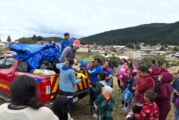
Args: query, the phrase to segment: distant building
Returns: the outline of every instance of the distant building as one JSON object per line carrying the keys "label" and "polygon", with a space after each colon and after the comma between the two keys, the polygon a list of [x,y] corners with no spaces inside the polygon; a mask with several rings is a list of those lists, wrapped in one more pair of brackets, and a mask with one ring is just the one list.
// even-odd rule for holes
{"label": "distant building", "polygon": [[3,42],[1,42],[0,40],[0,46],[7,47],[10,45],[6,42],[1,41]]}
{"label": "distant building", "polygon": [[114,45],[113,48],[115,48],[117,50],[122,50],[126,49],[126,46],[124,46]]}

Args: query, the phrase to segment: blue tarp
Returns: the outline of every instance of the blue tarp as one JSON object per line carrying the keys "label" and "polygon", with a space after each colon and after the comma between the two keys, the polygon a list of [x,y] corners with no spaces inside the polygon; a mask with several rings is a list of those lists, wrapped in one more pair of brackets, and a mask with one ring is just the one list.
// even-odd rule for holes
{"label": "blue tarp", "polygon": [[25,44],[14,44],[10,46],[10,50],[15,52],[16,53],[12,56],[18,60],[22,61],[26,61],[30,68],[31,69],[35,69],[39,68],[40,62],[43,61],[49,61],[51,62],[56,60],[57,61],[58,61],[61,54],[60,50],[58,45],[54,44],[44,44],[46,45],[36,44],[31,45]]}

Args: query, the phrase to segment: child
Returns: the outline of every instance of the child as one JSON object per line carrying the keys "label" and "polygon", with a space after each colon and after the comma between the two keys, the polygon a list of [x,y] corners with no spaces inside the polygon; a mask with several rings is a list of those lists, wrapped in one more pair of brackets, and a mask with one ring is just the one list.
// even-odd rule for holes
{"label": "child", "polygon": [[82,60],[80,63],[80,70],[86,70],[88,67],[88,62],[86,60]]}
{"label": "child", "polygon": [[109,86],[113,87],[113,77],[112,79],[113,70],[112,63],[110,61],[106,61],[104,66],[103,67],[103,71],[105,71],[107,75],[106,81]]}
{"label": "child", "polygon": [[93,103],[96,99],[101,93],[102,91],[102,87],[107,86],[106,79],[106,73],[104,72],[100,73],[99,72],[98,78],[99,82],[95,84],[90,85],[92,84],[89,85],[89,86],[91,89],[91,94],[92,92],[91,96],[91,100],[90,98],[91,104],[91,114],[95,114],[93,112]]}
{"label": "child", "polygon": [[106,79],[106,73],[104,72],[100,73],[99,73],[98,77],[99,81],[99,83],[97,83],[92,86],[90,84],[90,88],[91,86],[93,93],[94,91],[95,97],[97,97],[101,94],[102,90],[102,87],[107,86]]}
{"label": "child", "polygon": [[179,70],[178,73],[177,79],[175,79],[172,85],[173,89],[173,94],[174,92],[172,101],[173,102],[175,110],[175,120],[179,120]]}
{"label": "child", "polygon": [[172,86],[170,84],[173,80],[173,75],[168,72],[163,72],[159,78],[158,79],[159,84],[158,85],[156,92],[157,92],[156,102],[159,108],[160,113],[159,114],[159,119],[162,120],[166,120],[168,114],[171,109],[171,105],[170,101],[171,101],[172,90]]}
{"label": "child", "polygon": [[[135,73],[132,73],[132,78],[129,79],[128,86],[127,86],[130,91],[134,93],[136,89],[136,84],[137,76],[138,78],[137,72],[133,72]],[[129,103],[128,107],[128,111],[130,111],[133,105],[132,106],[133,100],[133,98]]]}
{"label": "child", "polygon": [[110,86],[106,86],[102,88],[102,91],[101,96],[100,94],[96,100],[95,100],[94,104],[97,110],[98,109],[99,111],[99,120],[113,120],[112,113],[115,103],[115,101],[111,95],[112,91],[112,88]]}
{"label": "child", "polygon": [[55,99],[52,105],[52,108],[51,108],[54,113],[59,119],[60,120],[73,120],[70,115],[68,109],[68,100],[66,96],[61,95],[56,99]]}
{"label": "child", "polygon": [[138,78],[137,72],[133,72],[135,73],[132,73],[132,78],[129,79],[128,86],[129,90],[132,90],[130,91],[135,92],[136,88],[136,84],[137,76]]}
{"label": "child", "polygon": [[[122,76],[121,81],[120,79],[121,83],[121,93],[123,93],[127,87],[129,79],[131,78],[132,70],[130,68],[126,67],[126,73],[123,73]],[[123,99],[122,101],[122,106],[124,107],[123,110],[126,111],[127,111],[128,107],[128,103],[126,103]]]}
{"label": "child", "polygon": [[135,118],[138,120],[159,120],[159,110],[157,104],[156,105],[155,100],[156,96],[154,92],[150,90],[149,90],[145,92],[144,96],[145,104],[144,102],[143,107],[140,113],[141,114],[135,114]]}

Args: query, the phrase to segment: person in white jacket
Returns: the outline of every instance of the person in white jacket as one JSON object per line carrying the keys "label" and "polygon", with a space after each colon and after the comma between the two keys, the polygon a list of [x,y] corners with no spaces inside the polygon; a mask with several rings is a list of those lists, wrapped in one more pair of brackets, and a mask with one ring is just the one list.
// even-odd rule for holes
{"label": "person in white jacket", "polygon": [[32,78],[25,75],[18,77],[12,82],[10,89],[11,89],[11,103],[6,103],[1,105],[0,108],[0,120],[58,120],[58,118],[50,109],[46,107],[42,107],[42,106],[38,101],[36,87],[36,81]]}

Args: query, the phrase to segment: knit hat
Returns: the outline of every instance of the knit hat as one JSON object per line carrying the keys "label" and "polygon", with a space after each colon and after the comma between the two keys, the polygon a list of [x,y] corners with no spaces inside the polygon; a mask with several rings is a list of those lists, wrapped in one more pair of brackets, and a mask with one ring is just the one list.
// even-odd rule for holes
{"label": "knit hat", "polygon": [[80,63],[81,66],[85,66],[89,63],[85,60],[82,60]]}
{"label": "knit hat", "polygon": [[173,81],[173,75],[171,73],[167,72],[164,72],[160,75],[162,75],[162,79],[164,81],[162,82],[169,83]]}
{"label": "knit hat", "polygon": [[14,79],[11,85],[11,98],[13,102],[24,103],[28,102],[29,101],[34,97],[36,97],[36,81],[32,78],[28,76],[24,75],[23,75],[21,76],[20,76]]}
{"label": "knit hat", "polygon": [[80,47],[80,41],[77,39],[76,39],[73,44],[73,46],[78,47]]}
{"label": "knit hat", "polygon": [[103,87],[102,88],[102,93],[105,94],[111,94],[113,90],[110,86],[105,86]]}

